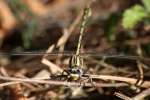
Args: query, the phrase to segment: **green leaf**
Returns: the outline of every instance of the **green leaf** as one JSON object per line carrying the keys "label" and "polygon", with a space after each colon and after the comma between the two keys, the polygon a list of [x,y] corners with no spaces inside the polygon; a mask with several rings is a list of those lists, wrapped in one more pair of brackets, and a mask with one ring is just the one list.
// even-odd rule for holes
{"label": "green leaf", "polygon": [[143,7],[139,5],[136,5],[128,9],[123,13],[123,17],[122,24],[125,29],[131,29],[135,27],[135,25],[137,25],[141,20],[142,22],[143,18],[147,17],[148,13],[146,13],[145,9]]}
{"label": "green leaf", "polygon": [[150,0],[142,0],[143,3],[148,12],[150,12]]}

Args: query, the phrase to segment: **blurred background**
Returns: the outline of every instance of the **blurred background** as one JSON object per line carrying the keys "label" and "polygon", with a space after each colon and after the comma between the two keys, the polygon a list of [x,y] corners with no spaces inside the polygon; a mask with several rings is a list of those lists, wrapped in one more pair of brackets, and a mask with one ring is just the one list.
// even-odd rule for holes
{"label": "blurred background", "polygon": [[[0,52],[11,52],[34,51],[46,51],[49,47],[53,47],[52,52],[58,51],[62,52],[69,51],[75,51],[77,45],[79,34],[79,28],[81,20],[81,15],[84,8],[88,0],[0,0]],[[149,18],[150,14],[150,0],[95,0],[91,6],[92,12],[92,16],[89,20],[86,29],[82,42],[83,46],[81,52],[94,52],[110,54],[117,54],[134,55],[142,57],[150,57],[150,22]],[[9,76],[26,77],[30,77],[49,76],[52,72],[56,73],[53,67],[41,63],[42,56],[20,56],[0,55],[0,71],[1,75]],[[99,67],[100,66],[97,61],[93,60],[93,58],[89,58],[84,61],[87,63],[87,66],[99,66],[97,67],[90,67],[84,68],[94,74],[104,74],[130,76],[136,77],[138,72],[135,61],[125,60],[117,58],[118,59],[108,59],[107,63],[112,64],[111,69],[107,67]],[[66,90],[61,87],[57,88],[52,86],[40,85],[36,84],[32,85],[26,84],[28,85],[19,85],[18,87],[22,89],[23,93],[22,94],[26,93],[27,97],[32,98],[31,100],[43,100],[69,98],[67,99],[82,99],[77,97],[76,98],[72,98]],[[101,98],[104,100],[114,99],[114,100],[118,99],[112,94],[115,89],[109,88],[102,88],[97,90],[86,90],[88,95],[84,97],[82,94],[83,99],[94,98]],[[56,55],[56,56],[47,57],[51,62],[57,66],[61,66],[61,69],[66,68],[68,63],[69,57],[62,57]],[[13,95],[14,87],[10,87],[4,88],[0,88],[0,98],[4,99],[4,97],[9,96],[6,100],[10,100],[11,95]],[[149,61],[143,61],[147,66],[144,70],[146,79],[150,78]],[[131,94],[131,96],[135,93]]]}

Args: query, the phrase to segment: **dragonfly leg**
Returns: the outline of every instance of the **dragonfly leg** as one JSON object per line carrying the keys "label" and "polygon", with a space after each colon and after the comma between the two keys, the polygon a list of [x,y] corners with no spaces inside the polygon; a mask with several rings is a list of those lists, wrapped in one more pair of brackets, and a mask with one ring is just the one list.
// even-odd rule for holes
{"label": "dragonfly leg", "polygon": [[83,74],[83,77],[85,77],[84,81],[85,79],[84,84],[87,82],[90,82],[92,86],[96,88],[96,87],[95,83],[94,83],[92,78],[90,76],[86,76],[86,78]]}
{"label": "dragonfly leg", "polygon": [[62,75],[63,76],[64,75],[68,75],[69,74],[67,70],[63,70]]}
{"label": "dragonfly leg", "polygon": [[85,86],[85,82],[86,83],[90,81],[93,87],[94,85],[92,78],[91,78],[88,76],[85,77],[81,76],[80,78],[80,82],[79,80],[81,86]]}
{"label": "dragonfly leg", "polygon": [[62,77],[60,77],[60,80],[65,77],[65,81],[66,80],[69,74],[67,70],[63,70],[61,74]]}
{"label": "dragonfly leg", "polygon": [[96,88],[95,81],[94,83],[92,78],[89,78],[91,85],[95,88]]}
{"label": "dragonfly leg", "polygon": [[85,86],[86,80],[86,79],[81,80],[83,79],[81,79],[79,80],[80,86],[81,87]]}

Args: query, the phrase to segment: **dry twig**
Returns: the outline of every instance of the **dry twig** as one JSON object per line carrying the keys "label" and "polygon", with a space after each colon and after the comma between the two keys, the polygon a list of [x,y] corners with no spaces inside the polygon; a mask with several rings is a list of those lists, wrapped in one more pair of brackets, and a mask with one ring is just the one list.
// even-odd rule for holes
{"label": "dry twig", "polygon": [[116,94],[113,94],[120,98],[124,100],[141,100],[147,96],[149,96],[150,94],[150,88],[147,89],[137,95],[133,97],[132,98],[125,95],[121,93],[117,92],[114,93]]}
{"label": "dry twig", "polygon": [[[26,78],[20,78],[10,77],[0,76],[1,81],[2,80],[9,81],[15,81],[14,83],[14,85],[16,81],[16,83],[17,85],[19,81],[20,83],[25,82],[32,83],[47,84],[53,85],[60,86],[58,85],[62,86],[60,85],[67,86],[81,86],[81,83],[79,82],[73,82],[61,81],[47,80],[36,79]],[[97,84],[93,84],[97,87],[115,87],[128,86],[128,84],[124,83],[114,83],[116,84],[112,83],[107,83],[109,84],[105,83],[95,83]],[[88,87],[92,87],[93,85],[90,83],[84,83],[84,86]],[[6,87],[6,84],[5,85]]]}
{"label": "dry twig", "polygon": [[115,92],[114,95],[124,100],[133,100],[131,98],[121,93],[117,92]]}
{"label": "dry twig", "polygon": [[147,96],[150,96],[150,88],[149,88],[145,90],[139,94],[132,98],[132,100],[141,100]]}
{"label": "dry twig", "polygon": [[[130,83],[132,85],[136,83],[137,79],[132,78],[120,77],[116,76],[104,75],[89,75],[89,78],[102,80],[106,80],[104,81],[109,80],[122,82],[124,83],[108,83],[110,84],[103,83],[99,83],[97,82],[93,84],[97,87],[116,87],[125,86],[129,86]],[[82,84],[79,82],[70,82],[62,81],[46,80],[37,79],[27,78],[18,78],[10,77],[0,76],[1,81],[2,80],[9,81],[17,81],[22,82],[37,83],[44,84],[57,85],[72,86],[79,86]],[[150,81],[144,81],[142,85],[140,86],[144,88],[149,88],[150,86]],[[88,87],[92,87],[94,85],[90,83],[84,83],[84,86]]]}

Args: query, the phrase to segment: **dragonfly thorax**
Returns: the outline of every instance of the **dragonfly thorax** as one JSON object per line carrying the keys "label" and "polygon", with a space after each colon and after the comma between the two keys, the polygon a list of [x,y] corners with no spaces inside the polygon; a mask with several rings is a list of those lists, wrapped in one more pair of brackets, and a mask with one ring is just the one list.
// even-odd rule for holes
{"label": "dragonfly thorax", "polygon": [[78,68],[76,67],[80,68],[83,68],[83,58],[82,57],[78,55],[75,55],[71,57],[69,65],[70,68]]}

